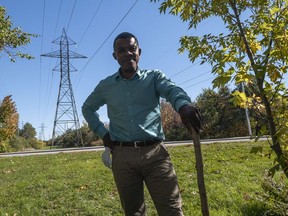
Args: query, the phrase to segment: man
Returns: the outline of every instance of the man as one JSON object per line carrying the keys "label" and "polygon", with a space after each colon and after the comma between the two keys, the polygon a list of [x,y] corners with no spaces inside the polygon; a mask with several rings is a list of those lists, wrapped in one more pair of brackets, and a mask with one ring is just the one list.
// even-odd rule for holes
{"label": "man", "polygon": [[[138,67],[138,64],[141,52],[137,38],[132,34],[127,32],[123,32],[116,37],[114,41],[114,49],[113,56],[120,66],[119,70],[114,74],[101,81],[83,104],[82,109],[83,115],[89,126],[89,128],[102,138],[106,150],[104,153],[104,163],[109,167],[109,161],[105,160],[105,155],[110,157],[110,149],[112,153],[112,171],[120,198],[122,206],[126,216],[139,215],[146,215],[146,209],[144,201],[144,182],[150,194],[159,215],[164,216],[172,215],[177,216],[183,215],[180,192],[179,191],[177,178],[167,150],[163,143],[164,137],[161,120],[160,107],[160,97],[164,98],[171,103],[173,107],[180,115],[183,123],[190,130],[192,126],[197,133],[201,128],[201,116],[197,109],[191,105],[191,100],[183,90],[167,79],[163,73],[158,70],[143,70]],[[109,130],[104,127],[96,111],[106,103],[110,121]]]}

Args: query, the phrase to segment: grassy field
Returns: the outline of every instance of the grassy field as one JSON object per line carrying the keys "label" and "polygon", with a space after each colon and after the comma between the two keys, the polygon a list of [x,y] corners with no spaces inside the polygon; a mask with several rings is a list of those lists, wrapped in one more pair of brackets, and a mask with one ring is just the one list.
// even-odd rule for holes
{"label": "grassy field", "polygon": [[[104,166],[101,161],[101,152],[83,152],[79,153],[63,153],[52,155],[47,155],[20,157],[0,158],[0,216],[16,216],[71,215],[112,216],[123,215],[111,171]],[[256,143],[231,143],[203,145],[202,150],[203,155],[206,186],[210,212],[210,216],[263,215],[268,207],[256,197],[264,192],[261,187],[265,170],[272,166],[272,160],[258,155],[250,154],[251,147],[262,145],[268,148],[268,144],[262,142]],[[183,211],[186,216],[201,215],[200,202],[197,185],[194,150],[193,146],[168,147],[178,176],[183,200]],[[148,211],[149,216],[157,215],[150,197],[146,191]]]}

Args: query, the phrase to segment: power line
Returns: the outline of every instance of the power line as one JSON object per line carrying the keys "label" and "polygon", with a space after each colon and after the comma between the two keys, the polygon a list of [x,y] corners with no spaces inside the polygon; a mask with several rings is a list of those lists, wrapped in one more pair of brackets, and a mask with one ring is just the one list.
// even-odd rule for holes
{"label": "power line", "polygon": [[191,65],[186,68],[183,69],[178,72],[177,72],[171,76],[169,77],[171,78],[181,73],[182,73],[192,67],[201,62],[199,61]]}
{"label": "power line", "polygon": [[71,20],[74,13],[75,5],[76,7],[77,0],[75,0],[74,3],[73,7],[69,20],[68,24],[66,30],[67,28],[66,32],[68,32]]}
{"label": "power line", "polygon": [[[164,56],[169,52],[177,45],[178,45],[178,43],[176,44],[171,47],[166,51],[163,53],[150,63],[148,65],[157,61]],[[194,64],[190,66],[189,67],[182,70],[176,73],[169,77],[170,78],[171,78],[181,73],[195,65],[201,62],[199,61]],[[210,18],[207,22],[207,20],[200,26],[203,27],[212,20]],[[199,28],[198,29],[199,31]]]}
{"label": "power line", "polygon": [[84,67],[84,70],[87,66],[95,56],[101,49],[105,44],[111,36],[119,26],[127,16],[133,8],[137,3],[140,0],[137,0],[126,13],[122,19],[120,21],[114,28],[112,31],[107,37],[104,41],[92,56],[89,60]]}
{"label": "power line", "polygon": [[99,10],[101,5],[102,5],[103,1],[104,0],[101,0],[100,4],[99,4],[94,13],[88,25],[85,30],[83,35],[78,43],[78,47],[79,45],[82,41],[87,32],[91,25],[95,17]]}
{"label": "power line", "polygon": [[56,31],[58,26],[59,18],[62,6],[62,0],[61,0],[60,5],[58,11],[57,19],[55,28],[54,32],[53,39],[55,39]]}
{"label": "power line", "polygon": [[147,67],[153,63],[156,62],[164,56],[168,54],[166,53],[169,53],[172,49],[178,45],[178,43],[172,46],[161,54],[156,58],[148,64],[145,66]]}
{"label": "power line", "polygon": [[[45,104],[44,109],[45,111],[43,112],[42,121],[44,121],[45,122],[47,115],[49,105],[51,96],[50,91],[51,93],[52,85],[52,78],[49,77],[54,75],[52,71],[51,76],[49,72],[48,74],[48,81],[46,86],[45,97]],[[59,6],[57,18],[55,27],[53,37],[52,39],[55,39],[56,32],[58,27],[59,19],[62,6],[62,0],[61,0]],[[49,71],[51,70],[51,58],[49,61]],[[42,65],[42,56],[40,56],[40,65]],[[51,53],[53,50],[53,46],[51,46]],[[42,47],[41,49],[41,54],[42,52]],[[44,27],[44,22],[43,25]]]}
{"label": "power line", "polygon": [[[42,62],[40,57],[39,61],[40,59],[39,78],[39,90],[38,95],[39,93],[38,104],[38,118],[40,118],[41,108],[41,103],[42,93],[41,89],[42,85]],[[41,43],[40,52],[42,53],[43,48],[44,34],[45,18],[46,4],[46,0],[44,0],[43,9],[42,24],[41,39]]]}
{"label": "power line", "polygon": [[89,60],[87,62],[84,67],[81,71],[83,72],[81,73],[77,83],[76,83],[75,87],[76,89],[79,83],[81,78],[82,78],[84,71],[87,66],[92,60],[105,44],[111,36],[123,21],[131,11],[138,2],[140,0],[137,0],[130,8],[119,22],[114,28],[112,31],[107,37],[97,50],[96,50]]}
{"label": "power line", "polygon": [[191,88],[189,87],[195,86],[199,84],[207,81],[210,80],[214,79],[214,77],[211,77],[209,78],[196,83],[183,88],[184,89]]}
{"label": "power line", "polygon": [[192,80],[194,80],[200,77],[205,75],[206,74],[211,72],[212,71],[208,71],[204,73],[192,78],[181,83],[178,85],[182,85]]}
{"label": "power line", "polygon": [[45,108],[44,116],[43,121],[45,122],[48,110],[48,109],[50,102],[51,94],[47,94],[50,92],[51,92],[52,86],[52,79],[50,79],[50,86],[49,84],[49,80],[48,82],[46,90],[46,94],[45,101],[47,101]]}
{"label": "power line", "polygon": [[43,37],[44,33],[45,19],[46,4],[46,0],[44,0],[43,9],[42,24],[42,26],[41,37],[42,35],[41,40],[41,49],[40,47],[41,50],[41,54],[42,52],[43,47],[44,35]]}

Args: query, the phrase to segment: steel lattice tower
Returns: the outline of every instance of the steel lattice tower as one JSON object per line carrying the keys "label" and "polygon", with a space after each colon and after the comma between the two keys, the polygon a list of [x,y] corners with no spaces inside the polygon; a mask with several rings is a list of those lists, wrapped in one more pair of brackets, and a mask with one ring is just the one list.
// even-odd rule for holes
{"label": "steel lattice tower", "polygon": [[38,139],[44,141],[45,141],[45,137],[44,128],[46,127],[43,122],[40,127],[41,128]]}
{"label": "steel lattice tower", "polygon": [[56,139],[57,145],[62,143],[57,140],[57,136],[64,134],[68,129],[76,131],[75,144],[75,146],[83,145],[82,134],[81,135],[79,120],[75,103],[75,100],[70,79],[70,72],[77,71],[68,61],[72,58],[87,58],[87,57],[71,51],[69,49],[69,45],[75,45],[76,43],[66,35],[65,29],[62,30],[62,35],[58,38],[51,42],[60,45],[60,50],[40,55],[45,57],[60,58],[60,64],[53,69],[53,71],[60,71],[60,82],[57,103],[56,112],[54,122],[52,137],[52,147]]}

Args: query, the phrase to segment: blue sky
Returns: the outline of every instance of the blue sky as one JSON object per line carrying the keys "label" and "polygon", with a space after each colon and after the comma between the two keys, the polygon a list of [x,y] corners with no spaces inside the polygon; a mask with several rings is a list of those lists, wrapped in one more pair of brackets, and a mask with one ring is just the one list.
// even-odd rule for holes
{"label": "blue sky", "polygon": [[[224,30],[215,19],[204,21],[197,30],[192,29],[188,30],[188,25],[175,16],[160,14],[158,9],[159,4],[152,3],[148,0],[140,0],[136,1],[130,0],[85,0],[80,1],[66,0],[0,0],[0,5],[5,7],[15,27],[20,27],[23,31],[40,35],[38,38],[32,38],[32,42],[19,50],[33,55],[36,59],[30,60],[17,59],[16,63],[11,63],[5,55],[0,56],[1,65],[0,82],[0,98],[11,95],[16,104],[20,119],[20,127],[27,122],[31,123],[39,135],[41,123],[45,126],[45,138],[49,140],[52,136],[53,123],[55,115],[60,77],[60,73],[51,70],[59,63],[58,59],[39,56],[43,54],[59,50],[60,46],[51,42],[60,36],[64,27],[68,36],[77,43],[77,46],[71,46],[70,50],[89,57],[85,59],[73,59],[69,62],[79,71],[71,73],[71,79],[80,125],[84,121],[81,111],[81,107],[84,101],[93,90],[99,81],[118,70],[118,64],[112,57],[112,43],[116,35],[124,31],[129,31],[137,36],[142,50],[139,66],[146,69],[160,69],[178,85],[182,87],[193,100],[201,93],[204,88],[212,87],[213,76],[209,65],[200,65],[197,61],[191,64],[186,53],[180,55],[177,50],[180,46],[178,41],[182,35],[199,35]],[[108,122],[105,106],[98,111],[102,121]]]}

